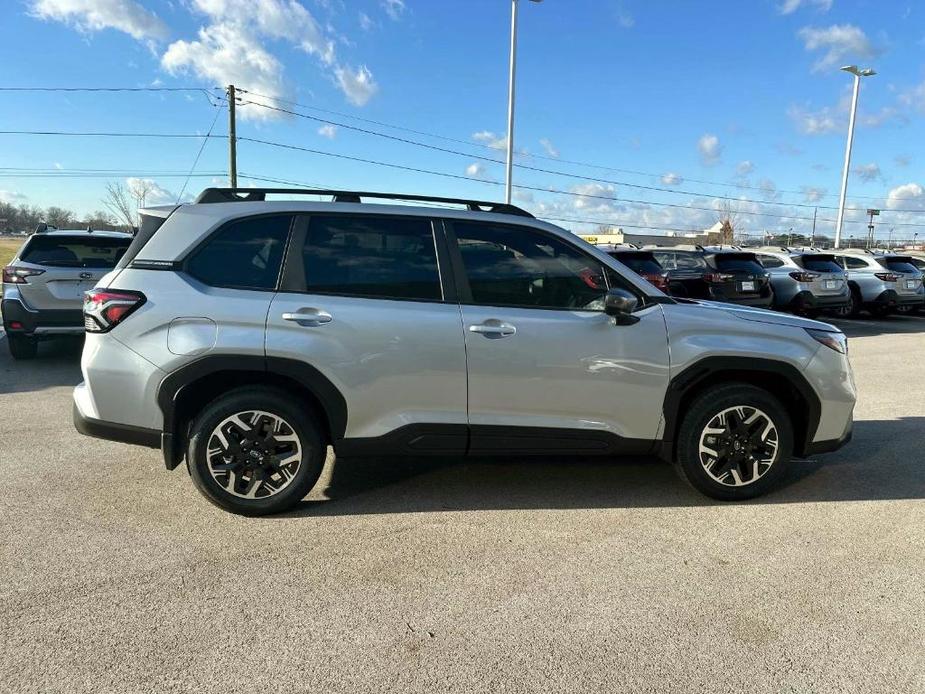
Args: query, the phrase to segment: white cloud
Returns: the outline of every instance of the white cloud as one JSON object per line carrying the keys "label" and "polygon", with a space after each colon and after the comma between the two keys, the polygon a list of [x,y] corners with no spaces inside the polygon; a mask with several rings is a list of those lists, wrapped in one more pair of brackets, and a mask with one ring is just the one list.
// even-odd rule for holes
{"label": "white cloud", "polygon": [[667,172],[661,176],[660,180],[663,185],[674,186],[680,185],[683,181],[683,178],[678,174],[674,172]]}
{"label": "white cloud", "polygon": [[809,135],[822,135],[841,130],[845,126],[845,122],[838,111],[830,107],[825,107],[817,111],[810,111],[798,106],[791,106],[788,110],[788,115],[794,122],[800,132]]}
{"label": "white cloud", "polygon": [[395,21],[399,21],[402,17],[407,9],[404,0],[382,0],[381,5],[388,16]]}
{"label": "white cloud", "polygon": [[909,166],[911,162],[911,158],[907,155],[897,155],[894,159],[895,164],[899,167],[905,167]]}
{"label": "white cloud", "polygon": [[784,15],[792,14],[802,6],[807,6],[811,5],[821,12],[826,12],[830,10],[834,0],[785,0],[779,7],[779,12]]}
{"label": "white cloud", "polygon": [[140,41],[165,40],[169,37],[169,28],[158,16],[133,0],[32,0],[29,10],[32,15],[45,20],[53,20],[69,24],[84,32],[101,31],[107,29],[115,29],[123,32]]}
{"label": "white cloud", "polygon": [[736,174],[740,176],[747,176],[753,172],[756,168],[753,162],[749,160],[743,160],[736,165]]}
{"label": "white cloud", "polygon": [[819,187],[809,186],[802,186],[801,189],[804,195],[804,201],[807,203],[815,203],[821,201],[825,196],[827,192],[827,189]]}
{"label": "white cloud", "polygon": [[363,106],[378,92],[379,88],[371,72],[366,66],[363,65],[355,69],[348,67],[339,67],[335,69],[335,76],[338,84],[349,101],[357,106]]}
{"label": "white cloud", "polygon": [[336,135],[337,131],[337,127],[332,124],[324,124],[317,130],[318,134],[329,139],[334,139]]}
{"label": "white cloud", "polygon": [[[191,72],[199,77],[217,84],[232,84],[270,98],[265,98],[247,94],[247,100],[259,103],[275,104],[274,100],[283,96],[282,66],[278,59],[270,53],[247,31],[235,25],[220,23],[201,28],[197,40],[188,41],[180,40],[170,45],[161,59],[162,66],[172,74]],[[258,120],[274,119],[280,115],[276,112],[256,107],[242,106],[239,110],[242,117]]]}
{"label": "white cloud", "polygon": [[0,202],[9,203],[18,202],[27,199],[26,195],[16,191],[4,190],[0,190]]}
{"label": "white cloud", "polygon": [[620,9],[617,16],[617,21],[620,27],[625,29],[629,29],[635,26],[635,21],[634,17],[625,11]]}
{"label": "white cloud", "polygon": [[513,199],[519,202],[524,203],[534,203],[534,196],[532,191],[516,190],[516,189],[512,191],[512,195]]}
{"label": "white cloud", "polygon": [[489,174],[484,164],[477,162],[473,162],[466,167],[465,172],[466,176],[474,179],[486,181],[494,180]]}
{"label": "white cloud", "polygon": [[713,134],[705,134],[698,139],[697,148],[700,154],[703,163],[709,166],[718,163],[722,152],[722,146],[717,136]]}
{"label": "white cloud", "polygon": [[848,60],[864,58],[871,58],[877,55],[879,51],[875,48],[862,30],[854,25],[845,24],[831,26],[826,28],[804,27],[798,31],[798,37],[804,42],[804,46],[807,51],[823,51],[823,55],[814,63],[813,68],[815,72],[833,69],[842,65]]}
{"label": "white cloud", "polygon": [[473,134],[472,137],[475,141],[485,144],[494,149],[501,150],[505,150],[507,145],[507,136],[500,136],[491,131],[483,130]]}
{"label": "white cloud", "polygon": [[172,202],[176,202],[176,195],[160,186],[155,180],[148,178],[142,178],[130,177],[126,179],[126,185],[130,194],[138,200],[140,205],[154,205]]}
{"label": "white cloud", "polygon": [[555,158],[559,158],[560,154],[559,150],[556,148],[548,138],[543,138],[539,140],[540,144],[543,148],[547,156]]}
{"label": "white cloud", "polygon": [[373,20],[366,13],[361,11],[359,14],[359,22],[360,26],[363,31],[369,31],[373,28],[374,24]]}
{"label": "white cloud", "polygon": [[758,182],[758,186],[761,192],[761,196],[768,202],[773,202],[778,201],[781,197],[781,195],[777,188],[776,184],[771,180],[767,178],[763,178]]}
{"label": "white cloud", "polygon": [[881,177],[881,171],[879,165],[875,163],[868,163],[870,164],[858,165],[852,169],[853,173],[864,182],[869,182],[877,180]]}
{"label": "white cloud", "polygon": [[925,189],[921,184],[911,182],[896,187],[890,190],[887,197],[887,207],[892,208],[904,208],[925,209]]}

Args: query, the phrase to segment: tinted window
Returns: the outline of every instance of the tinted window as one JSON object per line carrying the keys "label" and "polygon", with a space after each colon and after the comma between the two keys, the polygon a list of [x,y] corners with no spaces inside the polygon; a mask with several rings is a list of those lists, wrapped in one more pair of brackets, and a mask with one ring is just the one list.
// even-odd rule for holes
{"label": "tinted window", "polygon": [[731,272],[743,272],[753,274],[763,274],[763,268],[753,255],[749,254],[733,254],[720,254],[715,257],[715,261],[718,269]]}
{"label": "tinted window", "polygon": [[892,271],[902,273],[918,273],[919,271],[912,263],[910,259],[906,258],[900,259],[889,259],[885,260],[886,267]]}
{"label": "tinted window", "polygon": [[675,255],[676,254],[668,252],[654,251],[653,255],[659,264],[664,268],[670,270],[676,268]]}
{"label": "tinted window", "polygon": [[677,253],[675,257],[677,269],[694,270],[705,270],[707,266],[706,262],[701,255],[690,253]]}
{"label": "tinted window", "polygon": [[132,239],[127,235],[123,238],[92,237],[86,234],[80,237],[33,235],[27,243],[20,257],[23,262],[59,267],[112,268],[126,251]]}
{"label": "tinted window", "polygon": [[589,256],[553,237],[520,227],[456,222],[454,226],[474,303],[486,305],[565,309],[603,310],[603,298],[610,276],[605,280],[605,268]]}
{"label": "tinted window", "polygon": [[638,274],[661,274],[664,270],[651,253],[639,253],[615,252],[610,255],[625,265]]}
{"label": "tinted window", "polygon": [[867,262],[860,258],[856,258],[848,256],[843,258],[845,264],[847,268],[852,269],[856,269],[867,268],[868,266]]}
{"label": "tinted window", "polygon": [[833,256],[823,255],[805,255],[801,257],[801,261],[804,268],[811,271],[823,273],[840,273],[844,271],[836,261]]}
{"label": "tinted window", "polygon": [[233,288],[272,289],[276,287],[282,258],[292,219],[290,215],[276,215],[245,219],[230,223],[210,238],[206,243],[190,260],[187,267],[189,273],[201,281],[212,286]]}
{"label": "tinted window", "polygon": [[762,254],[757,256],[758,260],[764,268],[775,268],[784,266],[785,262],[781,259],[775,256]]}
{"label": "tinted window", "polygon": [[307,292],[394,299],[443,300],[431,221],[425,218],[413,218],[353,216],[312,216],[302,254]]}
{"label": "tinted window", "polygon": [[921,271],[925,271],[925,260],[918,258],[913,257],[909,260],[913,265]]}

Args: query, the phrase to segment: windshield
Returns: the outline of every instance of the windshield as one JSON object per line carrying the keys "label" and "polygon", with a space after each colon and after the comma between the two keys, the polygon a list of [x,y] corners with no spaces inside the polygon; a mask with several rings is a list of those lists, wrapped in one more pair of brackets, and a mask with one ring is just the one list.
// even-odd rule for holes
{"label": "windshield", "polygon": [[843,270],[832,255],[805,255],[801,257],[801,261],[804,268],[810,271],[824,273],[838,273],[842,274]]}
{"label": "windshield", "polygon": [[751,274],[764,274],[764,269],[753,254],[744,254],[725,253],[716,255],[715,260],[718,269],[725,271],[750,273]]}
{"label": "windshield", "polygon": [[55,267],[75,267],[108,269],[114,267],[132,240],[128,235],[124,238],[81,236],[56,236],[32,235],[19,257],[22,262]]}
{"label": "windshield", "polygon": [[625,265],[638,274],[661,274],[664,270],[651,253],[615,252],[610,254],[617,260]]}

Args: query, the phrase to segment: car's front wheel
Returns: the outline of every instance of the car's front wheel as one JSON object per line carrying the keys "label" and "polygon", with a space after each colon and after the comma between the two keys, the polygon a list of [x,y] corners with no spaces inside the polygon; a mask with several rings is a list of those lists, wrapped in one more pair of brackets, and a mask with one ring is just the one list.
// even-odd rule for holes
{"label": "car's front wheel", "polygon": [[31,359],[37,356],[38,345],[35,339],[21,335],[8,334],[7,338],[9,350],[11,355],[14,359],[21,360]]}
{"label": "car's front wheel", "polygon": [[196,487],[210,502],[233,513],[256,516],[282,512],[297,504],[312,488],[320,477],[326,456],[326,444],[319,425],[309,411],[283,392],[261,387],[241,387],[217,399],[207,406],[192,424],[187,453],[189,470]]}
{"label": "car's front wheel", "polygon": [[755,497],[768,491],[781,476],[793,450],[793,427],[787,411],[776,397],[763,389],[744,383],[732,383],[713,387],[703,392],[690,405],[679,430],[676,464],[683,478],[704,494],[720,500],[739,500]]}

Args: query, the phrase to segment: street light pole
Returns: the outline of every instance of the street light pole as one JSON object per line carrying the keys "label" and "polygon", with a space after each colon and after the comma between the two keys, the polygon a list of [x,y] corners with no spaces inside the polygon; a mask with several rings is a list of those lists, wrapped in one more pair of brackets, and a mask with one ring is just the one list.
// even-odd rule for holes
{"label": "street light pole", "polygon": [[[511,33],[510,48],[509,83],[508,116],[507,129],[505,203],[510,204],[512,196],[512,179],[514,135],[515,90],[517,33],[518,0],[512,0]],[[530,0],[537,3],[543,0]]]}
{"label": "street light pole", "polygon": [[854,74],[854,83],[844,164],[834,243],[836,249],[840,247],[840,243],[842,231],[851,154],[860,84],[860,78],[875,75],[875,71],[870,68],[858,69],[856,65],[843,66],[841,70]]}

